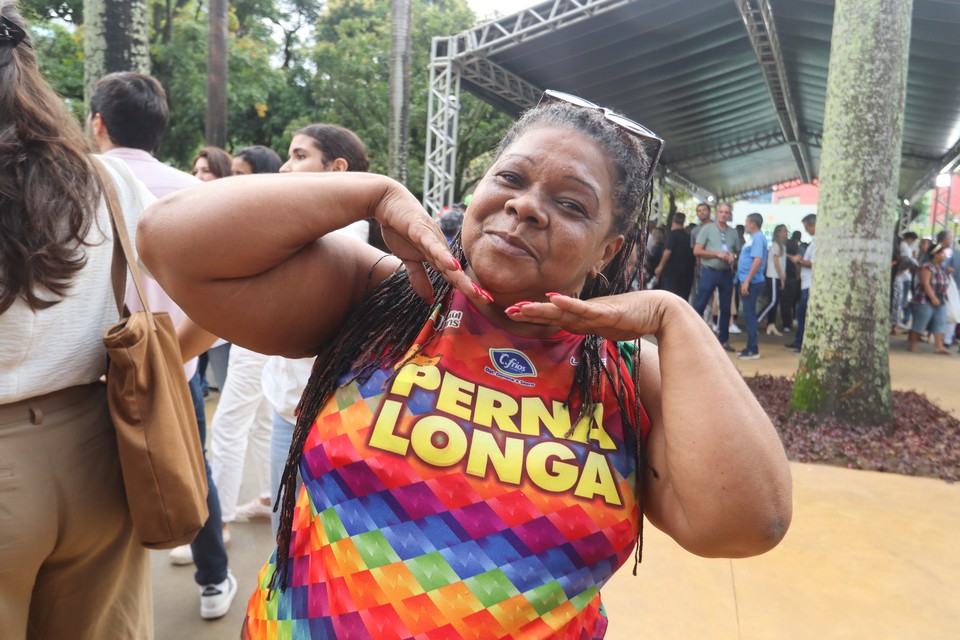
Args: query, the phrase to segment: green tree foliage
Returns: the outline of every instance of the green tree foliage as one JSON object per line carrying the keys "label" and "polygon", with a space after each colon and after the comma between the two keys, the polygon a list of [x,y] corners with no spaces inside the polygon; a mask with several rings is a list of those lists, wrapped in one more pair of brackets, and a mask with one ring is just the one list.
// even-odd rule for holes
{"label": "green tree foliage", "polygon": [[58,19],[79,24],[83,24],[83,10],[84,0],[20,0],[19,6],[24,17],[34,23],[47,20]]}
{"label": "green tree foliage", "polygon": [[39,20],[32,31],[34,46],[38,56],[41,70],[53,87],[64,99],[75,116],[81,121],[85,119],[84,104],[83,35],[81,31],[64,25],[58,22]]}
{"label": "green tree foliage", "polygon": [[[171,16],[168,41],[155,39],[152,49],[153,72],[167,90],[171,113],[171,125],[159,153],[160,157],[182,167],[188,167],[197,149],[203,145],[206,104],[206,15],[192,1]],[[256,143],[270,144],[269,137],[264,141],[261,121],[266,117],[272,93],[283,86],[282,74],[271,66],[271,57],[274,49],[268,27],[254,20],[245,25],[244,35],[239,35],[240,25],[236,12],[232,12],[229,26],[228,133],[231,148]],[[162,32],[165,25],[155,25],[155,33]]]}
{"label": "green tree foliage", "polygon": [[[369,147],[373,171],[386,172],[388,163],[390,0],[231,0],[229,29],[228,150],[261,143],[285,156],[293,131],[312,122],[333,122],[355,130]],[[166,88],[171,108],[171,126],[158,155],[164,160],[186,170],[203,141],[206,95],[206,3],[201,0],[149,0],[151,71]],[[414,0],[413,8],[409,161],[410,189],[421,192],[425,150],[430,49],[433,36],[453,34],[473,26],[476,19],[464,0]],[[21,5],[33,22],[37,47],[46,76],[82,118],[83,40],[83,1],[22,0]],[[487,155],[511,121],[471,95],[463,93],[460,120],[456,198],[461,200],[482,174]]]}
{"label": "green tree foliage", "polygon": [[[317,25],[317,42],[312,59],[317,71],[312,86],[317,115],[311,120],[338,123],[355,131],[368,146],[373,171],[386,172],[388,164],[390,27],[389,0],[330,0]],[[449,35],[471,27],[476,19],[464,0],[414,0],[411,65],[410,144],[409,173],[413,184],[406,185],[417,194],[421,191],[427,126],[429,67],[431,40],[434,36]],[[458,155],[458,176],[454,197],[460,201],[480,176],[479,172],[470,170],[472,160],[490,151],[509,125],[510,119],[472,96],[462,93]]]}

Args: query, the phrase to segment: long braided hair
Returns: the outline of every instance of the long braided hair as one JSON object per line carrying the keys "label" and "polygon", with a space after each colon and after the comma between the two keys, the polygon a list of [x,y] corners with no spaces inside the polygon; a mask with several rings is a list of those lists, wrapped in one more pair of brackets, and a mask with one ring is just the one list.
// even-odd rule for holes
{"label": "long braided hair", "polygon": [[[414,292],[402,268],[375,287],[371,294],[354,310],[339,333],[319,355],[299,405],[297,421],[281,483],[279,529],[277,535],[276,569],[271,579],[270,590],[285,590],[289,567],[289,557],[299,469],[305,443],[316,416],[347,374],[363,382],[379,369],[400,365],[416,355],[410,348],[433,311],[448,306],[454,291],[438,272],[430,271],[436,305],[431,306]],[[581,108],[564,103],[549,103],[526,112],[507,133],[496,149],[495,160],[525,132],[542,127],[575,129],[587,135],[606,151],[616,172],[615,209],[612,233],[624,234],[624,245],[599,276],[587,281],[579,297],[585,299],[627,292],[636,270],[627,268],[635,247],[642,256],[646,239],[651,187],[646,177],[651,161],[638,139],[609,122],[599,110]],[[630,433],[625,433],[625,442],[633,441],[636,460],[636,489],[641,512],[634,571],[640,559],[642,543],[642,501],[641,480],[646,468],[640,425],[639,382],[639,348],[633,349],[632,362],[635,407],[625,407],[626,387],[619,355],[612,373],[602,362],[604,339],[589,334],[585,338],[567,404],[581,398],[576,424],[585,416],[592,416],[600,398],[603,378],[611,384]],[[458,235],[451,249],[454,256],[464,267],[469,264]]]}

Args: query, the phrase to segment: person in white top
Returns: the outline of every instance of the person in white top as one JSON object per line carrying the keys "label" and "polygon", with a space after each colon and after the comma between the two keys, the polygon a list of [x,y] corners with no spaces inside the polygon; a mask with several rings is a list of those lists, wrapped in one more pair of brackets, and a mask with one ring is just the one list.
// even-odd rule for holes
{"label": "person in white top", "polygon": [[781,336],[783,334],[777,329],[776,322],[777,308],[786,279],[786,249],[785,245],[788,234],[786,225],[780,224],[775,227],[772,240],[769,247],[769,251],[765,274],[766,278],[766,294],[769,302],[759,315],[758,321],[767,320],[767,335]]}
{"label": "person in white top", "polygon": [[[273,426],[271,443],[270,472],[274,501],[278,494],[296,422],[295,410],[309,378],[315,358],[293,360],[274,356],[269,361],[263,372],[262,383],[266,398],[273,408]],[[280,169],[281,173],[298,172],[357,171],[366,172],[370,167],[365,147],[359,137],[349,129],[329,124],[313,124],[296,132],[289,147],[289,158]],[[366,243],[369,239],[369,223],[361,220],[333,233],[351,235]],[[271,519],[275,535],[279,524],[279,513],[273,512]]]}
{"label": "person in white top", "polygon": [[890,314],[891,335],[897,335],[897,326],[903,326],[903,314],[904,308],[909,301],[909,296],[913,275],[919,265],[914,254],[914,248],[917,243],[918,235],[914,232],[908,231],[903,234],[900,240],[893,269]]}
{"label": "person in white top", "polygon": [[[218,487],[225,538],[229,536],[228,523],[238,520],[270,519],[273,493],[270,475],[270,454],[273,410],[264,396],[261,380],[268,357],[236,345],[225,345],[229,348],[225,374],[216,374],[221,385],[218,405],[212,421],[211,438],[211,464],[214,481]],[[276,173],[282,164],[278,155],[265,147],[240,150],[228,168],[231,172],[238,169],[240,174]],[[248,443],[253,457],[258,494],[256,498],[242,505],[238,505],[241,484]],[[218,155],[210,147],[203,149],[195,162],[195,170],[200,162],[211,160],[211,168],[216,168]],[[204,175],[217,175],[209,170]]]}
{"label": "person in white top", "polygon": [[[354,171],[365,172],[369,170],[369,161],[365,146],[358,136],[350,130],[335,124],[311,124],[295,132],[288,151],[289,158],[280,168],[280,173],[293,172],[325,172]],[[364,220],[348,225],[344,230],[350,232],[364,242],[369,242],[369,223]]]}
{"label": "person in white top", "polygon": [[91,157],[83,132],[62,101],[40,74],[31,38],[14,2],[0,0],[0,259],[0,541],[0,636],[7,638],[153,638],[153,616],[148,554],[136,538],[127,503],[104,383],[107,362],[101,336],[119,318],[111,281],[113,231],[93,162],[104,164],[115,187],[129,235],[133,238],[140,215],[153,198],[120,161]]}
{"label": "person in white top", "polygon": [[[814,262],[815,238],[812,237],[802,257],[798,255],[790,257],[792,262],[801,268],[800,273],[801,295],[797,312],[797,319],[798,323],[797,332],[793,341],[784,346],[789,350],[799,353],[801,349],[805,327],[806,311],[809,298],[809,292],[812,281],[812,271]],[[811,236],[815,236],[816,228],[816,214],[807,214],[802,220],[806,232]]]}

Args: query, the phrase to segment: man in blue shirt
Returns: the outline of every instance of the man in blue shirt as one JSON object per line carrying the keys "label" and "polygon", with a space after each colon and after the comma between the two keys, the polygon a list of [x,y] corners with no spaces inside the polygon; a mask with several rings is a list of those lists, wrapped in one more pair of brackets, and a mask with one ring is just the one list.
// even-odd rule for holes
{"label": "man in blue shirt", "polygon": [[739,256],[738,269],[738,279],[743,309],[743,314],[748,336],[746,348],[737,354],[738,358],[746,360],[759,360],[757,302],[764,285],[768,247],[766,239],[761,230],[764,218],[758,213],[751,213],[746,217],[745,230],[749,237]]}

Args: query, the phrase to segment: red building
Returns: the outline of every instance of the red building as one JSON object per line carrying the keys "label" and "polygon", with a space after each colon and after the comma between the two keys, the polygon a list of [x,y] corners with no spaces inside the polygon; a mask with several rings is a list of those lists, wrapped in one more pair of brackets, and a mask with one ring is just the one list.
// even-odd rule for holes
{"label": "red building", "polygon": [[819,184],[816,179],[812,184],[807,184],[787,183],[772,187],[771,204],[796,205],[817,205],[819,194]]}

